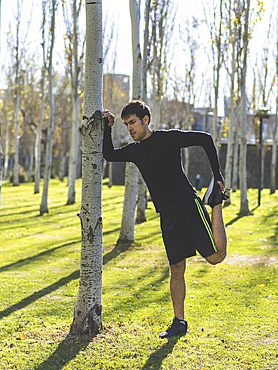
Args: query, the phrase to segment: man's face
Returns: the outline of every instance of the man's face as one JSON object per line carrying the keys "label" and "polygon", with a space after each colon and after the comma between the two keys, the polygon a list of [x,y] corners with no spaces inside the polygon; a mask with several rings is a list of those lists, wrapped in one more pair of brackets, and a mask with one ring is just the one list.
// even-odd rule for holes
{"label": "man's face", "polygon": [[149,117],[145,116],[142,121],[138,118],[136,114],[131,114],[129,115],[124,117],[124,119],[123,119],[129,133],[135,142],[136,141],[141,141],[145,139],[149,136],[148,119],[148,118]]}

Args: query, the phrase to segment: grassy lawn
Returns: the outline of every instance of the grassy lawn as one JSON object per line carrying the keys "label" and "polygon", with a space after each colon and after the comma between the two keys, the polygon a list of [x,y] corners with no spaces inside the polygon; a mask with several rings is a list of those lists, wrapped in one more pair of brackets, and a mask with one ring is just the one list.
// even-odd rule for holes
{"label": "grassy lawn", "polygon": [[90,342],[67,343],[63,341],[69,330],[78,291],[80,248],[80,224],[77,214],[80,208],[81,182],[77,180],[77,201],[75,205],[67,206],[67,183],[53,179],[49,192],[49,215],[39,216],[41,194],[33,194],[34,184],[29,183],[14,187],[8,183],[3,183],[0,226],[0,369],[42,370],[75,369],[223,369],[278,369],[278,248],[278,192],[269,196],[269,190],[263,190],[261,206],[257,208],[257,191],[250,189],[248,193],[250,215],[239,216],[239,192],[232,194],[232,204],[224,209],[224,217],[227,228],[229,247],[228,258],[221,264],[211,267],[199,256],[189,259],[186,275],[187,283],[186,316],[190,328],[187,336],[161,341],[157,335],[171,323],[173,315],[169,292],[169,280],[168,265],[159,229],[159,219],[152,204],[147,205],[147,222],[136,226],[135,243],[129,248],[115,246],[119,234],[123,197],[123,186],[115,186],[109,189],[105,181],[103,186],[104,252],[103,285],[103,332]]}

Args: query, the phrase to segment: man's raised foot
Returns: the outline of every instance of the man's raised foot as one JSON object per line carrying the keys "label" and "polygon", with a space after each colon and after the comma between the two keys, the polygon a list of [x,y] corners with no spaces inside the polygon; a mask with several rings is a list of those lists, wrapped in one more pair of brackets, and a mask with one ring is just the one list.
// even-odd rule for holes
{"label": "man's raised foot", "polygon": [[213,175],[212,174],[212,178],[208,187],[208,188],[205,193],[202,201],[204,205],[208,205],[212,208],[217,205],[222,204],[222,201],[227,200],[229,197],[229,189],[226,189],[223,193],[221,190],[219,184],[215,180]]}

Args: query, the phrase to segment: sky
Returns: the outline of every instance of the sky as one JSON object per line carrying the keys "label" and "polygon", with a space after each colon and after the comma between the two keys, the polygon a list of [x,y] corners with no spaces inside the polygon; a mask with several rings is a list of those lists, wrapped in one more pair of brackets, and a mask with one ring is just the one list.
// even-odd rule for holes
{"label": "sky", "polygon": [[[129,8],[129,0],[103,0],[103,22],[114,23],[114,34],[118,34],[117,41],[117,57],[115,69],[115,73],[132,75],[132,58],[131,35],[131,26]],[[21,15],[22,21],[21,36],[29,29],[27,40],[38,55],[40,54],[40,42],[41,2],[37,0],[23,0],[22,14]],[[15,33],[15,17],[17,6],[17,0],[1,0],[1,63],[2,65],[7,57],[6,50],[6,35],[10,26]],[[195,0],[175,0],[176,7],[176,15],[175,20],[177,25],[184,27],[188,19],[192,16],[197,16],[202,17],[203,9],[200,5],[201,1]],[[263,48],[269,13],[275,0],[269,0],[264,2],[266,10],[261,22],[257,24],[250,42],[251,60],[255,60],[257,51]],[[176,28],[173,40],[175,45],[174,52],[174,56],[171,61],[173,69],[175,68],[178,75],[183,76],[185,61],[182,50],[187,46],[180,39]],[[57,20],[57,24],[55,46],[55,59],[57,67],[63,65],[63,19],[61,9],[59,9]],[[204,53],[198,57],[198,73],[199,85],[201,85],[201,73],[212,73],[209,67]],[[203,22],[200,28],[200,43],[208,44],[210,42],[203,37],[206,35],[205,29],[206,25]],[[222,84],[220,87],[221,95],[225,94],[228,85],[226,78],[222,78]],[[31,22],[28,29],[28,23],[31,18]],[[85,26],[85,17],[82,25]],[[141,32],[143,35],[143,27],[141,27]],[[142,6],[145,0],[141,0]],[[254,4],[257,0],[251,0]],[[141,16],[143,20],[143,11]],[[0,84],[2,79],[0,75]],[[222,104],[219,104],[221,110]],[[214,0],[210,0],[210,4]],[[85,16],[85,9],[83,13]]]}

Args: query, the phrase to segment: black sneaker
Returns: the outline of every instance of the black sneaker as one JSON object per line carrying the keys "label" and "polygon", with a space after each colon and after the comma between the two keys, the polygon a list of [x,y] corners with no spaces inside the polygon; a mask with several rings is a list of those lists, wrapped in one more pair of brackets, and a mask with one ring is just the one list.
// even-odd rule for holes
{"label": "black sneaker", "polygon": [[216,205],[222,204],[222,201],[227,200],[229,197],[229,189],[226,189],[223,194],[220,188],[219,184],[214,180],[214,176],[212,174],[212,178],[208,188],[204,195],[203,199],[202,201],[204,205],[210,205],[212,209]]}
{"label": "black sneaker", "polygon": [[165,331],[159,334],[159,337],[162,339],[167,338],[165,339],[175,336],[182,336],[186,334],[187,332],[187,321],[183,320],[179,320],[178,318],[174,317],[173,322]]}

